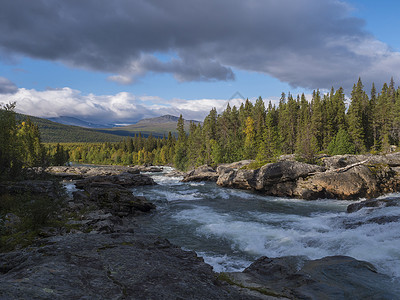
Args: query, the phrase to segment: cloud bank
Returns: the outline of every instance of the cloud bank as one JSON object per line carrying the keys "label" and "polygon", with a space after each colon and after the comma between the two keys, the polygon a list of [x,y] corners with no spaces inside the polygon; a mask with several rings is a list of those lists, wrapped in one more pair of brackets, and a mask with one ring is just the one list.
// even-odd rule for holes
{"label": "cloud bank", "polygon": [[[69,116],[78,118],[89,122],[105,124],[110,123],[133,123],[144,118],[155,117],[167,114],[178,116],[182,114],[185,119],[190,119],[202,121],[214,106],[220,113],[224,110],[229,100],[207,99],[199,99],[189,100],[181,99],[165,100],[161,98],[153,96],[136,96],[126,92],[122,92],[115,95],[93,95],[95,94],[83,95],[80,91],[66,88],[43,91],[30,90],[22,88],[12,95],[8,94],[0,94],[0,104],[4,104],[12,102],[17,102],[16,111],[24,114],[47,118],[63,116]],[[243,101],[243,99],[230,99],[229,104],[239,106]]]}
{"label": "cloud bank", "polygon": [[312,89],[344,86],[348,88],[361,76],[367,84],[374,81],[379,85],[393,76],[399,77],[400,53],[392,51],[389,46],[377,40],[363,29],[364,21],[350,16],[351,9],[344,1],[332,0],[175,0],[76,0],[64,1],[42,0],[3,0],[0,12],[0,57],[24,56],[61,62],[70,65],[113,74],[109,80],[128,85],[149,73],[170,73],[179,81],[208,81],[231,80],[235,78],[234,69],[265,73],[291,85]]}

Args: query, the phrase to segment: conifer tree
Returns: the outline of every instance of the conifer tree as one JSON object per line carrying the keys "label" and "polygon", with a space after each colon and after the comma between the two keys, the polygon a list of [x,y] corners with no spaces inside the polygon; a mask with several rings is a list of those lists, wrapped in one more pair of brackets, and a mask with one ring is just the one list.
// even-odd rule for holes
{"label": "conifer tree", "polygon": [[365,140],[367,132],[365,127],[367,118],[366,113],[366,109],[368,106],[368,98],[366,94],[363,89],[363,85],[361,80],[359,77],[358,83],[353,86],[353,90],[351,94],[351,103],[348,110],[347,116],[348,124],[349,124],[348,131],[355,146],[355,151],[358,153],[362,153],[366,151],[366,145]]}
{"label": "conifer tree", "polygon": [[186,170],[188,161],[187,152],[187,138],[184,127],[184,122],[183,118],[181,114],[178,120],[177,127],[178,135],[178,139],[176,143],[175,150],[174,163],[177,169],[182,170]]}

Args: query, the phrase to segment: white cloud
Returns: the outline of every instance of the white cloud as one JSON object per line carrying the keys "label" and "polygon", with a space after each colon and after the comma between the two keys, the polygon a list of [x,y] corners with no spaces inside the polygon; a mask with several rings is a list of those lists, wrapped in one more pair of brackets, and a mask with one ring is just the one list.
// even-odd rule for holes
{"label": "white cloud", "polygon": [[193,100],[179,99],[168,100],[155,96],[137,96],[126,92],[122,92],[114,95],[94,95],[96,94],[83,95],[80,91],[65,87],[60,89],[54,89],[43,91],[22,88],[12,95],[0,95],[0,103],[17,102],[16,111],[25,114],[46,118],[64,116],[70,116],[97,123],[131,123],[139,120],[143,118],[152,117],[168,114],[179,116],[181,113],[185,119],[192,119],[202,121],[214,106],[221,113],[229,102],[231,106],[236,105],[238,108],[244,100],[240,99],[197,99]]}

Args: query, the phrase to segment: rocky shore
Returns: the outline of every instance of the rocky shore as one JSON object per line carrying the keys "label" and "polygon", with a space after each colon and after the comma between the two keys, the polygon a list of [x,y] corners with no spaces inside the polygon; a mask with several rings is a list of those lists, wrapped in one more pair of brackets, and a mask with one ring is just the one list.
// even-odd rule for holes
{"label": "rocky shore", "polygon": [[274,163],[270,163],[256,169],[244,168],[252,162],[246,161],[222,165],[215,168],[208,166],[202,166],[186,174],[183,181],[215,181],[219,186],[257,191],[266,195],[298,198],[310,200],[321,198],[328,198],[350,200],[365,198],[373,198],[387,193],[400,191],[400,152],[386,155],[346,155],[322,158],[319,165],[313,165],[286,159]]}
{"label": "rocky shore", "polygon": [[[323,299],[395,299],[400,293],[399,287],[387,275],[379,274],[371,264],[348,257],[335,256],[312,260],[297,256],[275,258],[261,257],[242,272],[228,273],[217,273],[192,251],[185,251],[162,238],[145,234],[135,216],[150,213],[156,208],[149,200],[133,195],[129,188],[134,186],[155,184],[151,178],[133,168],[105,167],[99,168],[79,167],[58,167],[49,170],[60,179],[73,179],[77,188],[66,201],[62,213],[69,218],[61,228],[43,228],[40,237],[29,247],[0,254],[0,299]],[[220,166],[217,170],[207,167],[194,171],[190,176],[217,181],[220,185],[265,191],[272,186],[277,193],[279,187],[290,187],[299,181],[306,182],[308,177],[327,173],[350,165],[343,166],[331,161],[331,166],[315,166],[293,162],[286,161],[268,165],[256,171],[239,169],[250,162]],[[1,192],[14,193],[20,189],[29,189],[36,193],[50,193],[54,198],[59,196],[53,186],[55,181],[32,181],[13,185],[2,185]],[[349,206],[348,211],[352,213],[364,207],[394,206],[400,203],[394,199],[390,201],[369,200]],[[342,171],[346,173],[357,167],[368,166],[363,163]],[[392,162],[385,164],[385,168],[396,168]],[[351,160],[351,165],[360,162]],[[256,181],[262,177],[261,183]]]}

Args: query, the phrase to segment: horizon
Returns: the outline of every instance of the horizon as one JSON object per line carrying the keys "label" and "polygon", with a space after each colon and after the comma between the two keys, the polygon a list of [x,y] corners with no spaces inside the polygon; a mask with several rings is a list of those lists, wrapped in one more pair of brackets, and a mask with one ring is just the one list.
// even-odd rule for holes
{"label": "horizon", "polygon": [[[247,98],[253,102],[260,96],[267,102],[277,103],[282,93],[296,95],[304,93],[309,99],[313,90],[329,91],[331,87],[343,87],[347,96],[360,76],[368,95],[373,81],[378,91],[392,76],[397,86],[400,81],[400,42],[396,29],[400,23],[396,13],[400,3],[387,0],[380,2],[356,0],[343,1],[329,0],[285,0],[278,3],[258,0],[248,2],[219,0],[202,2],[200,6],[196,1],[155,1],[145,6],[142,2],[96,1],[78,5],[68,2],[57,6],[50,2],[35,2],[24,0],[6,0],[3,4],[0,35],[0,103],[17,102],[16,112],[46,118],[66,116],[93,123],[129,123],[164,115],[183,115],[184,119],[202,121],[214,106],[221,113],[227,104],[239,106]],[[182,15],[182,5],[186,11]]]}

